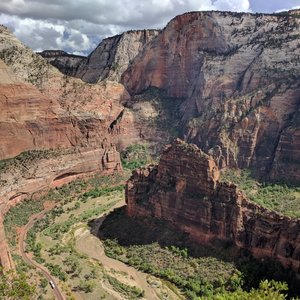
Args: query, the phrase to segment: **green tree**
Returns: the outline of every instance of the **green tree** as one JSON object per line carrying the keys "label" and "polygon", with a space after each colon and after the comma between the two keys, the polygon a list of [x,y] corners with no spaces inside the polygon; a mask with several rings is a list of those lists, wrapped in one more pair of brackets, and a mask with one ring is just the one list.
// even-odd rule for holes
{"label": "green tree", "polygon": [[94,282],[90,281],[80,281],[79,286],[78,284],[78,288],[86,293],[90,293],[93,292],[96,286],[96,284]]}
{"label": "green tree", "polygon": [[24,273],[23,273],[11,271],[1,274],[0,279],[0,299],[11,300],[30,300],[34,298],[35,294],[35,287],[30,285],[27,280],[29,280],[28,279]]}
{"label": "green tree", "polygon": [[286,295],[285,293],[288,289],[287,283],[277,282],[273,280],[269,281],[265,280],[261,281],[258,289],[253,289],[249,292],[244,291],[240,288],[234,292],[227,292],[208,297],[203,297],[199,299],[204,300],[209,300],[207,299],[214,300],[251,300],[255,299],[260,300],[286,300]]}

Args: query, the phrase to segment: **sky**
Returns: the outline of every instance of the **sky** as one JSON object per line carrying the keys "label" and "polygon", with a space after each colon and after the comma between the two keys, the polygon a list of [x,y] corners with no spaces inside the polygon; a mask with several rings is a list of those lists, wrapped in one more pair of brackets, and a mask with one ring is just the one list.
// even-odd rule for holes
{"label": "sky", "polygon": [[53,0],[0,0],[0,23],[6,26],[25,44],[35,51],[41,51],[47,49],[61,49],[71,53],[85,55],[89,54],[99,43],[102,39],[132,29],[162,28],[175,16],[189,11],[216,10],[251,12],[262,12],[269,13],[296,8],[300,8],[300,0],[176,0]]}

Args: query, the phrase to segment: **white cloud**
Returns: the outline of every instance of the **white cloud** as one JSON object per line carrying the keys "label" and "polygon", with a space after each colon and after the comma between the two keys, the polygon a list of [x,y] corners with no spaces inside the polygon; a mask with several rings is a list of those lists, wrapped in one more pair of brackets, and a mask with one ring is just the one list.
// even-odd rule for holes
{"label": "white cloud", "polygon": [[147,1],[133,0],[51,0],[1,0],[0,5],[0,23],[9,27],[20,40],[35,50],[40,49],[57,49],[61,48],[70,51],[89,52],[99,43],[102,38],[116,34],[130,29],[161,28],[171,19],[175,16],[188,11],[207,10],[218,10],[249,11],[249,0],[151,0]]}
{"label": "white cloud", "polygon": [[300,5],[298,6],[296,6],[289,8],[276,10],[277,14],[279,12],[291,10],[298,9],[300,9]]}
{"label": "white cloud", "polygon": [[215,8],[219,10],[236,11],[243,11],[241,12],[249,11],[250,9],[250,4],[248,0],[216,0],[214,3]]}
{"label": "white cloud", "polygon": [[28,18],[23,19],[15,16],[0,14],[0,23],[4,24],[10,28],[11,28],[15,35],[27,45],[37,52],[46,49],[65,49],[72,52],[74,50],[84,53],[88,49],[94,48],[98,43],[85,33],[75,28],[70,27],[67,21],[48,20],[36,20]]}

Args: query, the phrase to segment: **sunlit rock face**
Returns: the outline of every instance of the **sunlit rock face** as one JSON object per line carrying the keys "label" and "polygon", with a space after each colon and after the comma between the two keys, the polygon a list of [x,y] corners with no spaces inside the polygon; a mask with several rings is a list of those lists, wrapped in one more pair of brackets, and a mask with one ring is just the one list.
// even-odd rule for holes
{"label": "sunlit rock face", "polygon": [[91,54],[79,66],[75,76],[86,82],[93,83],[106,79],[119,82],[123,73],[134,59],[152,39],[156,37],[159,32],[158,30],[132,30],[103,40]]}
{"label": "sunlit rock face", "polygon": [[123,75],[122,79],[130,94],[136,94],[152,86],[166,90],[169,95],[186,99],[181,108],[182,121],[185,126],[185,139],[198,145],[207,152],[211,153],[218,162],[218,166],[255,167],[260,174],[277,179],[286,179],[296,182],[300,180],[300,162],[299,137],[300,81],[300,46],[299,29],[300,19],[294,10],[289,13],[272,15],[220,12],[194,12],[175,17],[161,32],[157,37],[150,42]]}
{"label": "sunlit rock face", "polygon": [[286,217],[262,207],[248,200],[242,191],[238,189],[236,185],[219,181],[219,170],[212,157],[204,153],[196,146],[177,140],[171,145],[167,146],[162,155],[158,165],[134,171],[132,176],[127,184],[126,191],[127,214],[131,217],[153,217],[169,221],[180,230],[189,234],[190,238],[199,243],[209,243],[215,240],[230,241],[239,248],[247,249],[257,258],[268,257],[278,260],[286,267],[290,268],[300,273],[300,221]]}

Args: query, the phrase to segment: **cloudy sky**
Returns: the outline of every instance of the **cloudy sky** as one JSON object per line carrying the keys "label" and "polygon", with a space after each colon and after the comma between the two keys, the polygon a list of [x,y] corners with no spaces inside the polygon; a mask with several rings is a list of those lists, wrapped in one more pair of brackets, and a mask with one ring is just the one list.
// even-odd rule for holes
{"label": "cloudy sky", "polygon": [[176,0],[63,0],[0,0],[0,23],[6,26],[23,42],[34,50],[39,51],[46,49],[63,49],[71,53],[86,54],[93,50],[102,39],[130,29],[161,28],[172,18],[177,15],[188,11],[207,10],[225,10],[229,11],[270,12],[295,8],[300,8],[300,0]]}

